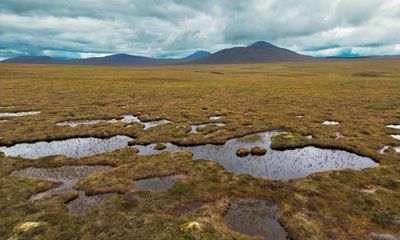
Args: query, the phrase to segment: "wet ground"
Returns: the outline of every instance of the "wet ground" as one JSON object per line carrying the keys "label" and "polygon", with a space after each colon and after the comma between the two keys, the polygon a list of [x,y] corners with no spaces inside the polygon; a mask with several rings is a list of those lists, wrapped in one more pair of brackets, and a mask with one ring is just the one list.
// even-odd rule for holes
{"label": "wet ground", "polygon": [[369,234],[367,240],[400,240],[400,237],[394,236],[390,234],[381,233],[377,233],[373,232]]}
{"label": "wet ground", "polygon": [[327,120],[322,123],[324,125],[339,125],[340,123],[336,121]]}
{"label": "wet ground", "polygon": [[89,212],[95,207],[103,203],[108,200],[113,196],[117,194],[112,193],[104,194],[100,194],[91,196],[87,196],[86,197],[85,192],[81,191],[78,192],[78,197],[75,199],[67,203],[68,212],[71,214],[85,214]]}
{"label": "wet ground", "polygon": [[180,174],[174,174],[176,175],[172,175],[163,177],[158,177],[143,179],[135,181],[134,182],[135,187],[140,189],[152,191],[157,192],[165,191],[167,190],[174,185],[176,181],[185,176],[186,175]]}
{"label": "wet ground", "polygon": [[391,135],[391,137],[393,137],[395,139],[400,140],[400,135]]}
{"label": "wet ground", "polygon": [[0,117],[19,117],[33,115],[39,114],[42,112],[38,111],[29,111],[27,112],[16,112],[12,113],[10,112],[0,113]]}
{"label": "wet ground", "polygon": [[208,126],[217,126],[222,127],[226,125],[223,123],[205,123],[207,124],[193,125],[191,127],[191,131],[188,133],[196,133],[200,132],[198,130],[201,128]]}
{"label": "wet ground", "polygon": [[345,136],[340,132],[335,132],[335,138],[338,139],[345,138]]}
{"label": "wet ground", "polygon": [[[145,145],[133,145],[139,150],[141,155],[148,155],[157,154],[163,151],[176,152],[188,151],[193,153],[193,159],[208,159],[215,160],[224,166],[227,171],[238,173],[245,173],[250,174],[256,177],[263,177],[273,179],[286,179],[301,178],[316,172],[320,172],[330,170],[336,170],[350,168],[355,170],[377,166],[376,162],[369,158],[360,156],[346,151],[340,150],[321,149],[316,147],[308,147],[282,151],[277,151],[270,148],[272,135],[280,134],[277,132],[264,132],[240,138],[228,140],[224,145],[213,145],[209,144],[205,145],[185,147],[174,145],[170,143],[164,143],[168,147],[163,150],[154,150],[155,144]],[[55,155],[64,155],[70,157],[81,157],[94,155],[126,147],[131,138],[124,136],[117,136],[109,139],[87,138],[79,138],[59,141],[45,142],[40,142],[28,144],[20,144],[10,147],[0,147],[0,151],[4,152],[7,156],[18,156],[35,159],[46,156]],[[256,146],[260,146],[267,149],[267,153],[262,156],[249,156],[242,158],[236,156],[236,150],[240,148],[246,148],[250,149]]]}
{"label": "wet ground", "polygon": [[120,119],[108,119],[110,120],[103,119],[87,120],[67,121],[57,123],[58,126],[65,126],[76,127],[80,125],[91,125],[116,123],[120,122],[127,123],[138,123],[144,125],[144,130],[161,125],[171,123],[171,121],[163,119],[159,120],[142,122],[138,117],[131,115],[125,115]]}
{"label": "wet ground", "polygon": [[275,205],[269,202],[263,200],[247,199],[245,200],[236,200],[231,202],[227,212],[223,219],[223,221],[227,227],[234,231],[240,232],[240,233],[252,236],[258,236],[270,240],[287,240],[287,234],[278,220],[279,216],[279,208]]}
{"label": "wet ground", "polygon": [[[280,134],[277,132],[263,132],[245,137],[229,140],[223,145],[212,145],[210,144],[198,146],[183,147],[174,145],[166,142],[167,148],[160,151],[154,149],[155,144],[151,144],[146,146],[140,145],[133,145],[141,152],[138,154],[147,155],[156,154],[165,151],[175,152],[184,151],[192,151],[194,159],[210,159],[215,160],[224,166],[227,171],[238,173],[245,173],[250,174],[256,177],[263,177],[273,179],[287,179],[300,178],[316,172],[338,169],[344,169],[348,168],[355,169],[360,169],[378,166],[377,163],[370,158],[360,156],[346,151],[340,150],[321,149],[316,147],[308,147],[282,151],[277,151],[270,148],[272,135]],[[254,156],[250,155],[243,158],[236,156],[236,150],[243,147],[249,149],[255,146],[260,146],[267,149],[267,153],[262,156]]]}
{"label": "wet ground", "polygon": [[110,170],[113,167],[107,166],[61,166],[63,167],[51,168],[35,168],[31,167],[20,170],[14,171],[9,176],[20,177],[26,177],[44,180],[60,182],[62,183],[62,185],[44,192],[39,193],[31,196],[29,200],[33,201],[52,196],[61,192],[65,192],[74,191],[73,187],[77,182],[91,174],[98,172],[102,172]]}
{"label": "wet ground", "polygon": [[8,156],[28,158],[35,159],[47,156],[58,155],[62,155],[75,158],[90,156],[106,152],[108,152],[128,146],[128,142],[134,139],[126,136],[116,136],[108,139],[103,139],[91,137],[89,138],[76,138],[64,140],[59,140],[48,142],[25,143],[19,144],[9,147],[0,147],[0,151],[5,153]]}
{"label": "wet ground", "polygon": [[210,116],[209,119],[212,120],[218,120],[222,118],[222,116],[216,115],[214,116]]}
{"label": "wet ground", "polygon": [[385,154],[388,149],[389,151],[390,146],[385,146],[381,148],[378,152],[381,154]]}

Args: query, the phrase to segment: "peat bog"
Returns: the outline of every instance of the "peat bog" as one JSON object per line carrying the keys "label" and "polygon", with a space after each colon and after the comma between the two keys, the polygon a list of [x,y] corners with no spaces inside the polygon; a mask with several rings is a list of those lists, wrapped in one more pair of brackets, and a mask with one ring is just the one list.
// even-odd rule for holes
{"label": "peat bog", "polygon": [[[0,237],[20,239],[45,238],[62,239],[123,238],[127,236],[133,239],[168,239],[169,235],[181,239],[255,239],[259,236],[266,239],[374,239],[400,236],[400,183],[399,109],[400,69],[397,59],[355,59],[310,63],[254,65],[172,66],[137,68],[80,66],[20,65],[8,64],[0,65],[1,132],[0,137],[0,197]],[[235,156],[239,148],[251,149],[257,147],[266,148],[265,155]],[[370,75],[371,70],[386,74]],[[208,74],[221,71],[225,74]]]}

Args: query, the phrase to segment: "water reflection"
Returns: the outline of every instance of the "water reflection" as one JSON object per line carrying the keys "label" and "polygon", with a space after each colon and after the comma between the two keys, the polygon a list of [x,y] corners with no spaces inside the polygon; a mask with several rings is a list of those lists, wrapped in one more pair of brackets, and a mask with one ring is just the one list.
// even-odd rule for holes
{"label": "water reflection", "polygon": [[287,240],[287,234],[281,225],[278,220],[279,216],[279,208],[275,205],[266,201],[250,199],[248,200],[236,200],[231,202],[227,214],[223,218],[223,222],[231,229],[247,235],[261,237],[265,239],[282,240]]}
{"label": "water reflection", "polygon": [[327,120],[322,123],[324,125],[339,125],[340,123],[336,121],[331,121]]}
{"label": "water reflection", "polygon": [[212,120],[217,120],[221,119],[222,116],[216,115],[214,116],[210,116],[209,119]]}
{"label": "water reflection", "polygon": [[378,153],[383,154],[385,154],[388,149],[389,151],[390,146],[386,146],[382,147],[382,148],[378,150]]}
{"label": "water reflection", "polygon": [[76,191],[72,188],[77,182],[93,173],[107,171],[112,168],[109,166],[61,166],[63,167],[51,168],[37,168],[31,167],[20,170],[14,171],[9,176],[20,177],[27,177],[44,180],[62,182],[62,185],[44,192],[39,193],[31,196],[29,200],[33,201],[55,195],[61,192]]}
{"label": "water reflection", "polygon": [[[245,173],[250,174],[256,177],[264,177],[274,179],[286,179],[301,178],[316,172],[320,172],[329,170],[350,168],[355,170],[377,166],[376,162],[369,158],[360,156],[346,151],[340,150],[321,149],[316,147],[308,147],[291,150],[277,151],[270,148],[272,135],[279,134],[278,132],[264,132],[240,138],[228,140],[224,145],[213,145],[209,144],[205,145],[184,147],[166,143],[167,148],[163,150],[154,150],[155,143],[146,146],[138,145],[132,146],[139,149],[141,155],[147,155],[156,154],[165,151],[173,152],[186,151],[193,152],[193,159],[210,159],[215,160],[224,166],[227,171],[238,173]],[[262,156],[249,156],[242,158],[236,156],[236,150],[242,147],[250,149],[255,146],[261,146],[267,149],[267,153]]]}
{"label": "water reflection", "polygon": [[[377,166],[377,163],[370,158],[360,156],[346,151],[340,150],[321,149],[316,147],[306,147],[297,149],[281,151],[277,151],[270,148],[272,135],[279,134],[278,132],[264,132],[240,138],[228,140],[224,145],[215,145],[209,144],[205,145],[184,147],[166,143],[167,148],[163,150],[158,150],[154,149],[156,144],[134,146],[144,155],[158,154],[163,151],[176,152],[188,151],[193,153],[193,159],[208,159],[215,160],[224,166],[227,171],[238,173],[245,173],[250,174],[256,177],[264,177],[274,179],[286,179],[301,178],[316,172],[349,168],[354,169],[362,169]],[[11,147],[0,147],[0,151],[5,153],[8,156],[18,156],[35,159],[46,156],[55,155],[64,155],[70,157],[79,157],[90,156],[126,147],[132,138],[125,136],[117,136],[108,139],[90,138],[77,138],[59,141],[30,143],[31,144],[18,144]],[[260,146],[267,149],[267,153],[262,156],[249,156],[242,158],[236,156],[236,150],[240,148],[245,148],[250,149],[256,146]]]}
{"label": "water reflection", "polygon": [[391,135],[391,137],[393,137],[395,139],[400,140],[400,135]]}
{"label": "water reflection", "polygon": [[191,131],[188,133],[198,133],[198,130],[201,128],[208,126],[217,126],[221,127],[226,125],[223,123],[205,123],[207,124],[193,125],[191,127]]}
{"label": "water reflection", "polygon": [[0,152],[4,152],[8,156],[28,158],[35,159],[47,156],[58,155],[62,155],[75,158],[91,156],[101,153],[108,152],[125,147],[127,146],[129,141],[133,140],[132,138],[125,136],[116,136],[108,139],[103,139],[91,137],[87,138],[77,138],[47,142],[23,143],[8,147],[0,147]]}
{"label": "water reflection", "polygon": [[180,174],[174,174],[176,175],[172,175],[163,177],[156,177],[152,178],[142,179],[135,181],[134,182],[136,188],[157,192],[165,191],[175,184],[176,181],[181,178],[185,176],[186,175]]}
{"label": "water reflection", "polygon": [[0,117],[18,117],[32,115],[40,114],[42,112],[40,111],[30,111],[26,112],[22,112],[8,113],[7,112],[5,113],[0,113]]}
{"label": "water reflection", "polygon": [[120,122],[127,123],[138,123],[144,125],[144,130],[161,125],[172,123],[171,121],[163,119],[162,120],[148,121],[142,122],[138,117],[131,115],[125,115],[120,119],[113,119],[107,120],[103,119],[89,120],[66,121],[58,123],[55,125],[61,126],[65,126],[76,127],[80,125],[95,125],[103,123],[116,123]]}

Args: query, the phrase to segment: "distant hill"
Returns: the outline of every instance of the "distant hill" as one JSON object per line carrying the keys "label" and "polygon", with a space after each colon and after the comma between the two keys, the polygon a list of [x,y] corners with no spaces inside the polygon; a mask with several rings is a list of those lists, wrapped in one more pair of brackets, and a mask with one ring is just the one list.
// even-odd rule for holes
{"label": "distant hill", "polygon": [[61,59],[57,59],[46,56],[23,56],[19,57],[11,58],[1,61],[1,63],[17,63],[36,64],[61,64],[65,63],[65,60]]}
{"label": "distant hill", "polygon": [[199,51],[198,51],[182,59],[191,60],[192,60],[200,58],[211,55],[211,53],[207,51],[201,50]]}
{"label": "distant hill", "polygon": [[299,54],[288,49],[280,48],[269,43],[263,41],[259,41],[246,47],[236,47],[222,50],[208,56],[192,61],[192,63],[203,64],[223,64],[246,63],[259,63],[282,62],[305,61],[314,59],[313,57]]}
{"label": "distant hill", "polygon": [[150,66],[169,65],[181,63],[185,63],[212,54],[206,51],[198,51],[186,57],[178,59],[172,59],[154,58],[124,54],[119,54],[111,55],[103,57],[98,57],[79,59],[69,59],[69,60],[53,58],[46,56],[30,56],[18,57],[7,59],[0,62],[5,63],[14,63],[37,64],[58,64],[81,65],[103,65],[126,66]]}
{"label": "distant hill", "polygon": [[222,50],[212,54],[206,51],[198,51],[186,57],[178,59],[172,59],[154,58],[124,54],[118,54],[102,57],[97,57],[81,59],[69,59],[71,60],[58,59],[45,56],[16,57],[4,60],[3,63],[16,63],[39,64],[62,64],[85,65],[104,65],[127,66],[154,66],[180,64],[223,64],[246,63],[259,63],[282,62],[309,61],[315,58],[314,57],[302,55],[290,50],[278,47],[269,43],[263,41],[259,41],[246,47],[236,47]]}

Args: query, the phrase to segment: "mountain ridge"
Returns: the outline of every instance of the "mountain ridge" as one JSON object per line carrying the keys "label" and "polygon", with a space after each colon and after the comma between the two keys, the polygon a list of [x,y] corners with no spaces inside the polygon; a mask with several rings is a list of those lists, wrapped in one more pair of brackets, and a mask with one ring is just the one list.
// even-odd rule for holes
{"label": "mountain ridge", "polygon": [[165,58],[155,58],[125,54],[126,53],[120,53],[102,57],[97,57],[77,59],[59,59],[46,56],[29,56],[12,58],[1,61],[1,63],[15,63],[38,64],[57,64],[80,65],[101,65],[124,66],[156,66],[182,64],[226,64],[261,63],[310,61],[314,57],[299,54],[288,49],[278,47],[270,43],[263,41],[259,41],[247,46],[241,47],[235,47],[221,50],[211,54],[210,52],[202,50],[196,52],[188,56],[179,59]]}
{"label": "mountain ridge", "polygon": [[270,43],[263,41],[259,41],[244,47],[235,47],[221,50],[209,56],[198,59],[193,61],[193,63],[200,64],[232,64],[261,63],[284,62],[288,62],[309,61],[314,59],[313,57],[299,54],[295,52],[288,49],[278,47]]}

